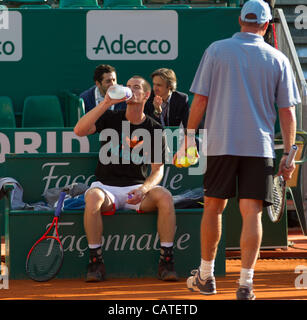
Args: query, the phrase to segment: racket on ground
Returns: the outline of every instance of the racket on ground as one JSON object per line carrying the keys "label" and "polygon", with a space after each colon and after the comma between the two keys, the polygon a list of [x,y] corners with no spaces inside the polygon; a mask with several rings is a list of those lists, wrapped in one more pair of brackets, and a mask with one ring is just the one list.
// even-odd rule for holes
{"label": "racket on ground", "polygon": [[[61,213],[66,192],[61,192],[59,198],[52,223],[48,229],[40,239],[34,243],[27,256],[26,263],[26,272],[30,278],[36,281],[42,282],[50,280],[56,276],[62,266],[64,254],[63,248],[58,234],[58,222],[60,214]],[[51,233],[51,229],[55,228],[55,232]]]}
{"label": "racket on ground", "polygon": [[[279,176],[275,175],[273,181],[273,203],[272,205],[267,207],[267,211],[270,219],[273,223],[277,223],[281,218],[283,214],[284,210],[285,202],[286,186],[286,182],[282,176]],[[286,161],[286,167],[288,168],[291,164],[295,157],[297,150],[298,149],[296,145],[293,145],[290,151]]]}

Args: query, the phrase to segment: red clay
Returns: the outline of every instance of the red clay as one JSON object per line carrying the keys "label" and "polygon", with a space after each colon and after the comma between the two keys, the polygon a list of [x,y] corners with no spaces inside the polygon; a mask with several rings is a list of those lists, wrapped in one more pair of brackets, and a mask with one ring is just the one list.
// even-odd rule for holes
{"label": "red clay", "polygon": [[[38,283],[31,280],[9,280],[9,289],[0,289],[0,300],[118,300],[231,300],[236,299],[235,294],[240,271],[240,260],[231,257],[239,257],[241,253],[226,251],[226,277],[217,277],[217,287],[218,295],[208,296],[190,292],[186,287],[186,279],[182,279],[178,282],[163,282],[154,278],[138,279],[113,279],[100,283],[85,283],[83,279],[69,280],[54,279],[46,283]],[[307,236],[302,235],[301,229],[291,229],[288,238],[291,245],[287,249],[261,250],[259,259],[256,266],[254,281],[254,289],[257,299],[270,300],[307,300]],[[299,265],[305,274],[294,272]],[[306,287],[304,289],[298,287]]]}
{"label": "red clay", "polygon": [[[0,290],[0,300],[10,299],[17,300],[23,299],[34,300],[51,300],[55,299],[68,300],[163,300],[182,299],[187,300],[191,299],[196,300],[230,300],[235,299],[235,293],[240,270],[240,260],[230,260],[226,259],[226,277],[217,277],[217,288],[218,294],[211,296],[206,296],[196,293],[189,292],[186,287],[185,279],[180,279],[179,282],[170,283],[163,282],[156,279],[111,279],[105,282],[99,283],[85,283],[82,279],[72,280],[65,280],[55,279],[46,283],[38,283],[31,280],[9,280],[9,289],[5,290]],[[307,259],[259,259],[255,270],[254,287],[257,299],[276,300],[284,299],[288,300],[297,299],[302,299],[307,300],[307,289],[299,289],[295,287],[295,278],[300,275],[295,273],[295,268],[300,265],[305,266],[307,271]],[[307,286],[307,280],[304,285]]]}

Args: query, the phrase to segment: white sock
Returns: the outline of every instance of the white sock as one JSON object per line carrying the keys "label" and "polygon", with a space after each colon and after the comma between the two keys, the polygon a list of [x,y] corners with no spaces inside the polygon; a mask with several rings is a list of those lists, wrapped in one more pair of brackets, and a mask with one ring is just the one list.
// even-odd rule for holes
{"label": "white sock", "polygon": [[241,286],[245,286],[252,287],[253,283],[253,281],[254,269],[250,269],[242,268],[240,274],[239,285]]}
{"label": "white sock", "polygon": [[90,249],[96,249],[101,247],[101,244],[90,244],[88,245]]}
{"label": "white sock", "polygon": [[215,260],[210,261],[206,261],[202,259],[201,258],[200,271],[200,275],[201,279],[205,280],[206,279],[209,277],[213,277],[214,275],[214,268]]}
{"label": "white sock", "polygon": [[162,247],[172,247],[173,246],[173,242],[161,242],[160,245]]}

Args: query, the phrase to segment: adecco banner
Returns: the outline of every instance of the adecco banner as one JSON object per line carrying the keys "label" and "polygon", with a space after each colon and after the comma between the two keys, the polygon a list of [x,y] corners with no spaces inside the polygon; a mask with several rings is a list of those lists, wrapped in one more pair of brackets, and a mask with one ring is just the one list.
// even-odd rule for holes
{"label": "adecco banner", "polygon": [[167,11],[113,10],[95,10],[87,12],[86,48],[87,58],[91,60],[173,60],[177,58],[178,52],[178,16],[176,11],[166,10]]}
{"label": "adecco banner", "polygon": [[0,6],[0,61],[17,61],[21,60],[22,56],[22,17],[20,13],[16,11],[8,11],[5,6]]}

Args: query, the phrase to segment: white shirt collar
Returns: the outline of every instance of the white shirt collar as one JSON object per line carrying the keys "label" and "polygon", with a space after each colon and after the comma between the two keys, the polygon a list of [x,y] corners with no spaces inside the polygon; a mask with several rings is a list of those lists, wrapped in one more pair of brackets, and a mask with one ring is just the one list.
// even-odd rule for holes
{"label": "white shirt collar", "polygon": [[[97,105],[104,100],[104,98],[101,94],[99,89],[96,85],[95,92],[95,99],[96,105]],[[110,110],[114,110],[114,105],[113,105],[108,109]]]}

